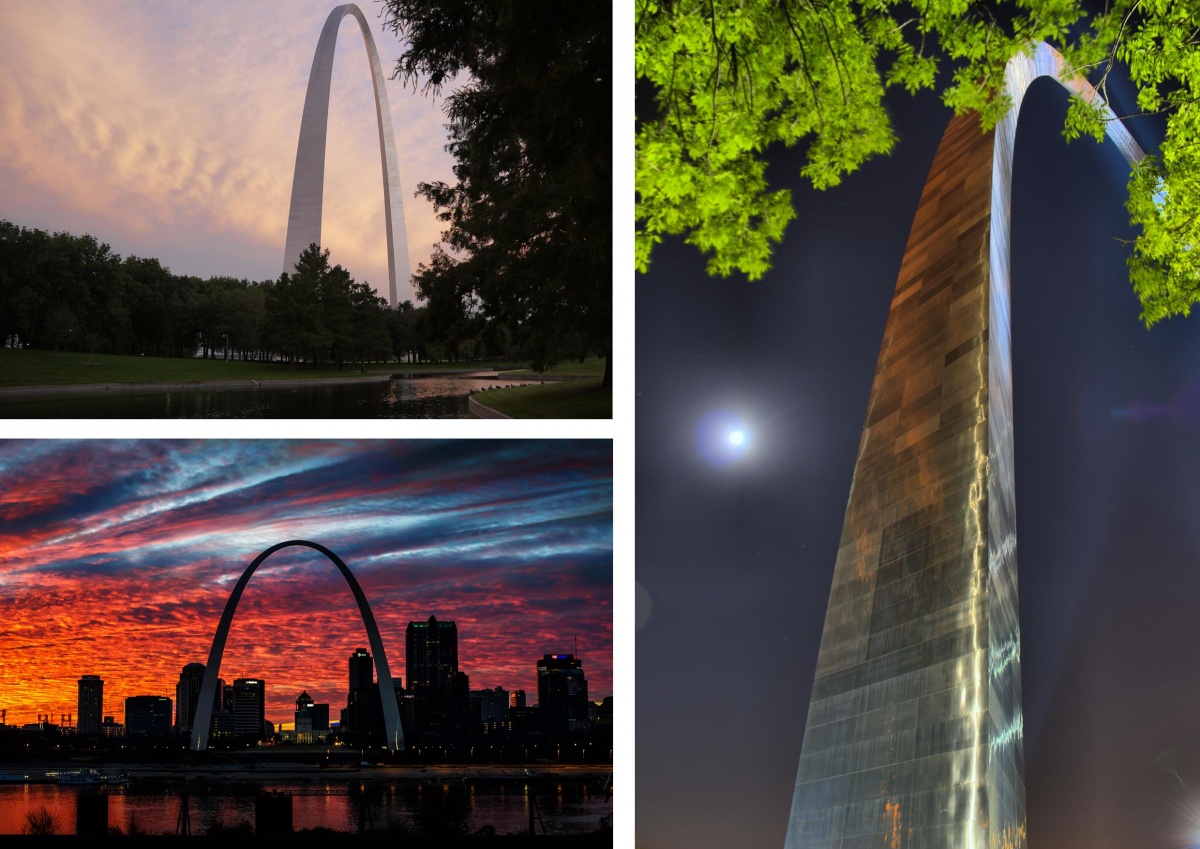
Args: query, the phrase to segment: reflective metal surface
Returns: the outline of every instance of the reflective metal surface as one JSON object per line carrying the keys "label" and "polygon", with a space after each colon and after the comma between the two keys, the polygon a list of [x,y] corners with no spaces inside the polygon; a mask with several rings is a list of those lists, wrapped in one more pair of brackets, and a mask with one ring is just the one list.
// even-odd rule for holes
{"label": "reflective metal surface", "polygon": [[381,63],[366,19],[356,4],[345,4],[334,9],[327,19],[316,48],[304,105],[293,180],[283,271],[291,274],[301,254],[312,243],[321,244],[321,229],[325,158],[330,88],[337,35],[342,18],[352,15],[359,24],[370,64],[380,142],[389,269],[390,305],[395,308],[399,294],[412,300],[411,292],[397,293],[396,270],[398,266],[406,282],[409,277],[409,259],[393,129]]}
{"label": "reflective metal surface", "polygon": [[[835,568],[786,839],[787,849],[1026,847],[1014,493],[1008,252],[1011,169],[1016,122],[1023,94],[1036,76],[1060,76],[1061,58],[1042,44],[1030,56],[1014,57],[1005,73],[1012,108],[993,133],[981,133],[976,115],[953,118],[940,143],[910,233],[878,360]],[[1129,161],[1140,159],[1142,152],[1115,118],[1108,130]],[[1077,78],[1062,83],[1079,97],[1099,99],[1087,82]]]}

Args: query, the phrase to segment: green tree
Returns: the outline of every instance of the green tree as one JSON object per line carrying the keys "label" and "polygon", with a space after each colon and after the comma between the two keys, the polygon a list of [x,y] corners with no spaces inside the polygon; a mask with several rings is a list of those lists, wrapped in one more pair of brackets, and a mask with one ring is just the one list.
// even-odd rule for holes
{"label": "green tree", "polygon": [[322,319],[322,305],[320,296],[323,282],[332,272],[328,262],[329,252],[314,244],[304,250],[297,262],[293,273],[283,273],[267,292],[266,299],[267,326],[266,335],[268,347],[292,363],[302,360],[309,363],[319,363],[328,352],[334,338]]}
{"label": "green tree", "polygon": [[[1173,314],[1186,315],[1200,297],[1200,257],[1190,247],[1200,242],[1200,8],[1194,0],[1110,0],[1103,12],[1086,19],[1082,0],[996,0],[992,2],[877,0],[636,0],[635,75],[653,86],[658,114],[639,125],[636,142],[636,268],[646,272],[655,246],[667,235],[680,235],[709,256],[708,273],[725,276],[739,271],[756,280],[769,269],[771,250],[795,215],[789,191],[770,188],[764,176],[769,145],[808,143],[802,174],[820,189],[833,186],[873,155],[888,153],[896,141],[881,98],[888,87],[902,86],[910,92],[942,85],[942,100],[959,113],[977,111],[983,128],[993,127],[1009,106],[1002,95],[1003,67],[1014,53],[1041,39],[1057,46],[1071,67],[1093,75],[1103,94],[1108,77],[1121,62],[1138,88],[1141,111],[1167,114],[1166,136],[1157,157],[1149,157],[1130,177],[1128,210],[1141,230],[1130,261],[1132,282],[1143,304],[1142,319],[1148,324]],[[1103,139],[1105,118],[1097,109],[1073,103],[1064,131],[1070,138],[1086,133]]]}
{"label": "green tree", "polygon": [[385,4],[386,22],[408,44],[395,69],[402,81],[435,96],[449,90],[444,104],[457,183],[420,183],[417,191],[432,201],[447,229],[442,237],[447,249],[417,272],[418,290],[431,301],[450,298],[488,322],[504,325],[532,353],[535,368],[549,367],[564,356],[563,340],[573,332],[583,334],[594,348],[609,356],[612,336],[611,189],[611,52],[612,4],[594,0],[564,3],[555,0],[391,0]]}

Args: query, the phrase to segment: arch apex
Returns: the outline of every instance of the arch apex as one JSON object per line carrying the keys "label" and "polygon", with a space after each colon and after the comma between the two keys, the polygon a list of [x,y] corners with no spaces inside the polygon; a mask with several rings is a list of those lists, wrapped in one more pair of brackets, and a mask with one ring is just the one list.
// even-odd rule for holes
{"label": "arch apex", "polygon": [[262,562],[279,550],[294,546],[305,547],[318,551],[337,567],[349,585],[359,609],[373,654],[379,686],[388,749],[392,752],[404,749],[403,731],[394,694],[394,685],[386,655],[371,608],[359,584],[344,562],[333,552],[321,544],[305,540],[293,539],[270,546],[257,556],[244,571],[231,593],[214,636],[201,686],[189,747],[195,751],[203,751],[207,749],[219,670],[229,630],[240,598],[251,577]]}

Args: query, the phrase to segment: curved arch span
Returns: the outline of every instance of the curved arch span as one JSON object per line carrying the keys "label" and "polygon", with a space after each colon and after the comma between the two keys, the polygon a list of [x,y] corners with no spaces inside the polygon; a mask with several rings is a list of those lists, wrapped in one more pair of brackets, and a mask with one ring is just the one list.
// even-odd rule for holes
{"label": "curved arch span", "polygon": [[1042,43],[1007,63],[1004,86],[1012,105],[993,132],[982,132],[976,114],[954,116],[942,137],[918,204],[894,291],[870,396],[834,571],[785,842],[786,849],[815,849],[857,841],[922,846],[1024,847],[1026,834],[1014,482],[1009,250],[1011,179],[1017,120],[1025,93],[1036,78],[1052,77],[1074,95],[1106,109],[1108,135],[1131,164],[1145,155],[1083,77],[1063,75],[1062,57]]}
{"label": "curved arch span", "polygon": [[319,544],[303,540],[290,540],[273,545],[257,556],[245,570],[230,596],[214,637],[200,691],[190,744],[191,750],[204,751],[207,747],[219,670],[229,629],[239,600],[251,577],[262,562],[278,550],[293,546],[308,547],[321,553],[337,567],[347,581],[356,601],[368,635],[378,679],[388,749],[393,752],[405,748],[396,699],[387,697],[394,693],[393,680],[379,632],[368,602],[360,586],[344,562],[330,550]]}
{"label": "curved arch span", "polygon": [[283,271],[291,274],[301,254],[311,244],[321,244],[324,175],[330,88],[337,35],[342,19],[347,15],[353,16],[359,25],[370,65],[376,109],[383,177],[384,207],[388,254],[389,294],[390,305],[395,308],[398,298],[396,271],[398,265],[407,280],[409,264],[404,216],[391,115],[385,88],[385,79],[375,44],[365,17],[357,5],[351,3],[335,7],[327,18],[316,48],[306,94],[298,143],[290,205]]}

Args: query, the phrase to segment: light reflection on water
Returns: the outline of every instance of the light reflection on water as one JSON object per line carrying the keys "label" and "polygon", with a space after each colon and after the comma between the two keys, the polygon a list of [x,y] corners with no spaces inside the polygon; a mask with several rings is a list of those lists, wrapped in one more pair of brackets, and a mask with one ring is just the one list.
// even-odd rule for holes
{"label": "light reflection on water", "polygon": [[[135,780],[131,785],[108,791],[108,824],[127,834],[132,830],[149,834],[174,833],[179,814],[181,790],[187,785],[192,834],[203,834],[213,825],[228,828],[254,823],[256,793],[275,791],[293,794],[293,829],[298,830],[324,828],[347,832],[357,832],[361,805],[365,797],[373,830],[399,829],[408,834],[471,834],[490,824],[500,834],[523,832],[527,827],[533,797],[548,834],[585,834],[596,830],[602,817],[611,817],[613,806],[600,781],[579,778],[528,784],[521,780],[448,781],[425,784],[414,781],[368,784],[362,793],[357,783],[348,786],[346,782],[286,782],[172,783]],[[0,785],[0,834],[20,834],[27,813],[44,806],[58,818],[61,835],[75,833],[77,797],[89,789],[48,784]]]}
{"label": "light reflection on water", "polygon": [[230,389],[137,393],[115,392],[107,394],[66,396],[0,397],[0,418],[418,418],[468,418],[468,397],[471,392],[503,385],[522,385],[534,382],[488,372],[434,376],[411,374],[385,382],[296,386],[268,389]]}

